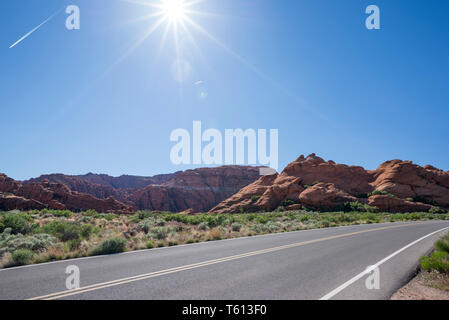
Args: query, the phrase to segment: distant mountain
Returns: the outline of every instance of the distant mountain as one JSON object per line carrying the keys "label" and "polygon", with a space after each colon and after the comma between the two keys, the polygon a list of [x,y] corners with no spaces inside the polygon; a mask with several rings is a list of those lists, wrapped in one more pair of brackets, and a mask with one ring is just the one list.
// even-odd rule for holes
{"label": "distant mountain", "polygon": [[[104,200],[110,201],[111,207],[104,207],[107,213],[116,210],[127,212],[134,210],[153,210],[179,212],[187,210],[198,212],[207,211],[220,202],[259,178],[260,172],[260,167],[236,166],[225,166],[216,168],[205,168],[149,177],[129,176],[113,177],[103,174],[90,174],[76,176],[60,174],[43,175],[39,177],[22,182],[18,182],[3,175],[0,184],[0,192],[4,193],[0,198],[0,210],[38,208],[67,208],[71,210],[84,210],[88,205],[92,209],[101,209]],[[73,203],[72,198],[76,195],[85,195],[91,197],[84,199],[90,204]],[[50,196],[49,193],[59,190],[56,194]],[[97,199],[99,203],[94,203],[93,199]],[[55,197],[61,200],[55,202]],[[117,202],[112,204],[111,199]],[[70,197],[70,206],[68,202]]]}
{"label": "distant mountain", "polygon": [[175,174],[172,179],[160,185],[150,185],[129,195],[128,200],[138,209],[162,210],[166,211],[179,212],[191,209],[196,212],[206,212],[223,200],[229,197],[260,177],[260,168],[256,167],[234,166],[227,166],[216,168],[204,168],[187,171]]}
{"label": "distant mountain", "polygon": [[10,210],[17,209],[24,210],[49,208],[50,209],[79,211],[84,210],[93,209],[98,212],[109,213],[107,212],[130,213],[134,210],[132,207],[118,201],[112,197],[104,199],[100,199],[88,194],[70,190],[66,185],[45,180],[41,182],[34,182],[24,185],[10,178],[3,174],[0,174],[0,210]]}
{"label": "distant mountain", "polygon": [[385,162],[376,170],[370,171],[358,166],[349,166],[325,160],[313,154],[307,157],[301,156],[286,167],[282,173],[269,176],[264,176],[216,206],[209,212],[218,213],[256,212],[271,211],[278,209],[295,210],[303,208],[308,208],[321,211],[332,210],[351,209],[350,202],[353,206],[362,205],[368,205],[386,212],[405,212],[439,210],[438,206],[449,210],[449,173],[431,166],[421,167],[409,161],[394,160]]}

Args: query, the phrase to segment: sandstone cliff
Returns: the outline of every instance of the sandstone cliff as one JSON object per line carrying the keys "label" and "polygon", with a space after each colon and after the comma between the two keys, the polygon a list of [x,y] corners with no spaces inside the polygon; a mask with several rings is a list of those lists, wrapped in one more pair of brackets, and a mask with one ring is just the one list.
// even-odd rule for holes
{"label": "sandstone cliff", "polygon": [[383,163],[377,170],[368,171],[361,167],[338,164],[332,161],[325,161],[314,154],[307,157],[302,156],[287,166],[281,174],[263,177],[213,208],[210,212],[219,213],[227,213],[272,211],[280,207],[287,209],[297,209],[304,207],[316,210],[334,210],[340,208],[345,202],[357,202],[375,207],[382,211],[395,212],[428,211],[433,207],[449,208],[449,173],[430,166],[422,167],[407,161],[394,160]]}

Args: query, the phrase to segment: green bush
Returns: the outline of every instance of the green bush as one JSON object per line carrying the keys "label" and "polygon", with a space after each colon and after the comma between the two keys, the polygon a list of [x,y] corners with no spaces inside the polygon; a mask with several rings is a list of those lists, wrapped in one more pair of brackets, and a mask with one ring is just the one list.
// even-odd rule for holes
{"label": "green bush", "polygon": [[32,250],[24,249],[19,249],[15,251],[14,251],[11,258],[12,260],[13,265],[17,266],[22,265],[30,264],[34,256],[34,252],[30,251]]}
{"label": "green bush", "polygon": [[442,273],[449,273],[449,235],[446,235],[444,238],[436,242],[435,247],[435,251],[428,257],[421,257],[420,261],[422,269],[429,271],[435,270]]}
{"label": "green bush", "polygon": [[118,237],[114,238],[107,239],[100,243],[99,245],[93,252],[94,255],[103,255],[124,252],[126,248],[126,240],[122,238]]}
{"label": "green bush", "polygon": [[285,207],[296,204],[297,202],[293,200],[288,199],[286,200],[282,203],[283,206]]}
{"label": "green bush", "polygon": [[232,223],[231,227],[232,231],[236,232],[240,232],[241,228],[242,228],[242,224],[237,222],[233,222],[235,223]]}
{"label": "green bush", "polygon": [[79,238],[75,239],[73,239],[66,242],[67,247],[72,251],[73,251],[79,248],[79,247],[81,243],[81,239]]}
{"label": "green bush", "polygon": [[82,238],[86,239],[90,239],[91,235],[96,231],[96,229],[93,225],[89,224],[85,224],[80,227],[80,234]]}
{"label": "green bush", "polygon": [[257,202],[261,197],[262,196],[254,195],[256,196],[252,196],[251,199],[252,202]]}
{"label": "green bush", "polygon": [[170,229],[166,227],[153,227],[149,229],[147,236],[150,238],[160,240],[164,240],[167,236],[170,231]]}
{"label": "green bush", "polygon": [[4,233],[0,234],[0,255],[1,255],[7,252],[11,253],[19,249],[26,249],[36,251],[44,251],[56,244],[57,239],[47,234],[39,234],[28,236],[24,236],[21,234],[13,235],[8,233],[6,229]]}
{"label": "green bush", "polygon": [[205,231],[209,228],[208,227],[207,223],[203,222],[199,224],[198,228],[203,231]]}
{"label": "green bush", "polygon": [[447,252],[441,251],[435,251],[435,252],[430,255],[432,256],[426,257],[422,257],[420,260],[421,266],[423,270],[430,271],[435,270],[441,273],[449,273],[449,255]]}
{"label": "green bush", "polygon": [[447,213],[447,211],[439,207],[433,206],[429,211],[429,213],[436,214],[442,214]]}
{"label": "green bush", "polygon": [[3,229],[10,228],[11,228],[11,233],[16,234],[20,233],[26,235],[24,234],[30,233],[33,229],[33,220],[28,214],[22,213],[7,213],[3,215],[2,221]]}
{"label": "green bush", "polygon": [[373,213],[378,212],[378,208],[370,206],[366,204],[364,204],[357,202],[345,202],[345,203],[338,206],[337,206],[336,210],[346,212],[368,212]]}
{"label": "green bush", "polygon": [[373,192],[369,193],[368,192],[368,197],[379,195],[389,195],[389,193],[387,191],[383,190],[374,190]]}
{"label": "green bush", "polygon": [[[77,240],[82,237],[81,233],[82,229],[79,225],[73,222],[59,221],[52,221],[40,228],[43,233],[47,233],[56,237],[64,242],[71,240]],[[83,232],[85,234],[89,234],[90,227],[84,227]]]}
{"label": "green bush", "polygon": [[51,215],[55,217],[63,217],[68,218],[72,217],[73,213],[71,211],[67,210],[56,210],[48,209],[44,209],[42,210],[34,210],[28,211],[28,214],[31,215]]}
{"label": "green bush", "polygon": [[155,248],[155,244],[151,241],[147,241],[146,245],[147,249],[151,249]]}
{"label": "green bush", "polygon": [[438,241],[435,245],[435,247],[438,251],[442,251],[448,253],[449,255],[449,236],[447,236],[446,239]]}

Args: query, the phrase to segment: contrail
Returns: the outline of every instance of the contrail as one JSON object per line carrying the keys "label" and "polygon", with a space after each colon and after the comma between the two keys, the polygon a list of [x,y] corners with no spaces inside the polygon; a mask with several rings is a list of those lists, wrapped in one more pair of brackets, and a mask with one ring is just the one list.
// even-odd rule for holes
{"label": "contrail", "polygon": [[42,26],[53,18],[56,14],[60,12],[60,10],[59,10],[56,12],[48,18],[43,22],[34,28],[26,34],[13,44],[9,47],[10,49],[14,47],[25,39]]}

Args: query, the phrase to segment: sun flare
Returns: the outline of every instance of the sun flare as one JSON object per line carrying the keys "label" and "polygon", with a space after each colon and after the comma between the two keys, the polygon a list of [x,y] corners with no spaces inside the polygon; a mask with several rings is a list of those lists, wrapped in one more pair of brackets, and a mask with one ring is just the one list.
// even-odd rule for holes
{"label": "sun flare", "polygon": [[186,11],[186,5],[183,0],[163,0],[162,3],[161,7],[162,13],[164,17],[173,22],[177,22],[181,21],[185,19]]}

